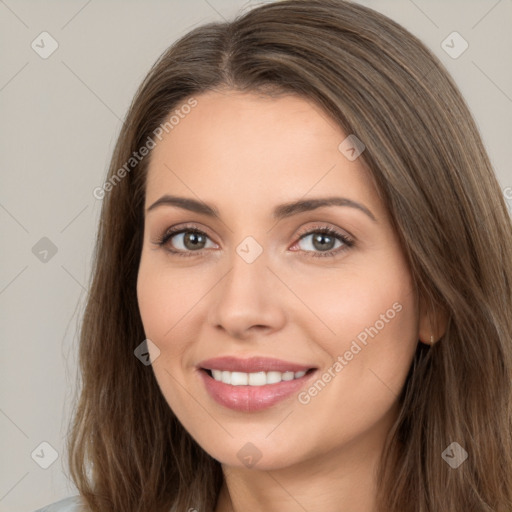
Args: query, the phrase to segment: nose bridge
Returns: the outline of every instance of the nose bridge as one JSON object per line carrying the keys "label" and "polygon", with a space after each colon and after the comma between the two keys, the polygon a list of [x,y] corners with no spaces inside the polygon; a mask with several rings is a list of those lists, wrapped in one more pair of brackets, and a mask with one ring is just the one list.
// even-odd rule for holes
{"label": "nose bridge", "polygon": [[230,262],[230,269],[217,287],[210,313],[210,323],[215,326],[221,326],[233,336],[243,336],[244,332],[254,326],[263,326],[274,329],[283,321],[284,315],[277,299],[278,296],[274,293],[277,285],[275,275],[267,268],[269,261],[268,254],[260,244],[252,237],[248,237],[235,247]]}
{"label": "nose bridge", "polygon": [[[253,232],[253,234],[247,234],[247,224],[241,221],[233,233],[233,240],[237,240],[237,234],[239,242],[233,245],[229,257],[230,270],[224,281],[224,293],[237,295],[240,293],[245,294],[251,292],[251,286],[253,289],[252,297],[259,293],[259,291],[265,287],[269,272],[268,267],[270,254],[266,242],[269,240],[264,231]],[[255,289],[258,285],[259,289]]]}
{"label": "nose bridge", "polygon": [[234,251],[230,260],[230,270],[226,277],[222,286],[222,295],[221,299],[226,301],[235,300],[239,304],[246,303],[250,304],[257,301],[261,294],[265,293],[265,289],[268,285],[268,275],[270,273],[267,267],[268,263],[267,253],[264,251],[262,245],[259,255],[255,251],[255,246],[243,241],[239,246],[235,247]]}

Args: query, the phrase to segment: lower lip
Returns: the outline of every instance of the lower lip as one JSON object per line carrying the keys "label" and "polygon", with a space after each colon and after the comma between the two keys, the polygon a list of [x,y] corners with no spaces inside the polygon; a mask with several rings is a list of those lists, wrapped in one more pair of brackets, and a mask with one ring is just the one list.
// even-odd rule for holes
{"label": "lower lip", "polygon": [[316,373],[316,369],[300,378],[273,384],[269,384],[261,386],[251,386],[247,385],[233,386],[216,380],[212,377],[204,370],[200,369],[199,372],[209,394],[217,403],[234,410],[246,412],[252,412],[266,409],[298,392],[305,384]]}

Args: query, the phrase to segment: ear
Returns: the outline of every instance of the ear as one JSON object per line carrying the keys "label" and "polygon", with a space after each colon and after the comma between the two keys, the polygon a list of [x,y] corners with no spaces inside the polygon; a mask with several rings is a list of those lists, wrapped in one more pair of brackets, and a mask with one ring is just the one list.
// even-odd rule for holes
{"label": "ear", "polygon": [[448,321],[447,314],[443,311],[428,304],[424,297],[420,297],[419,302],[419,330],[418,337],[420,341],[428,345],[436,343],[446,332]]}

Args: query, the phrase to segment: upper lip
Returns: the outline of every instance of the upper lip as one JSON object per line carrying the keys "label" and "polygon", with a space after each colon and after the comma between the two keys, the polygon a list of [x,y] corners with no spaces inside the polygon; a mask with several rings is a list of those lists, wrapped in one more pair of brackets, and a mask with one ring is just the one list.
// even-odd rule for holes
{"label": "upper lip", "polygon": [[257,356],[243,359],[232,356],[224,356],[209,359],[202,361],[197,365],[201,368],[211,370],[213,369],[249,373],[264,371],[277,371],[281,372],[294,371],[292,372],[306,371],[316,367],[265,357],[261,357]]}

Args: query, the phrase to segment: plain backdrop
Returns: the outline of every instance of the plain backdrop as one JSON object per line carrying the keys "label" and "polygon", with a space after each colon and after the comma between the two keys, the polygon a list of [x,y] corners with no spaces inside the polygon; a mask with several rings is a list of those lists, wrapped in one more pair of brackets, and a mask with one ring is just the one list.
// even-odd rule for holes
{"label": "plain backdrop", "polygon": [[[91,192],[103,183],[116,138],[135,90],[155,60],[174,41],[195,26],[208,22],[233,18],[237,13],[262,3],[242,0],[132,1],[56,1],[0,0],[0,142],[1,146],[0,223],[2,245],[0,272],[1,341],[0,394],[0,512],[28,512],[78,492],[67,476],[65,440],[75,386],[77,351],[77,329],[84,301],[101,202]],[[390,16],[422,40],[446,65],[466,98],[479,127],[504,192],[511,186],[512,55],[512,0],[363,0],[359,2]],[[468,43],[468,49],[455,59],[443,49],[443,41],[456,30],[460,35],[451,46]],[[57,458],[46,470],[41,466],[53,459]],[[58,43],[57,49],[49,56],[44,55]]]}

